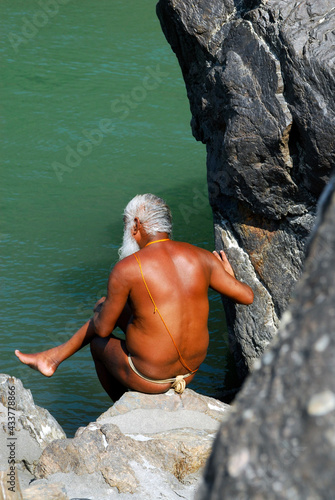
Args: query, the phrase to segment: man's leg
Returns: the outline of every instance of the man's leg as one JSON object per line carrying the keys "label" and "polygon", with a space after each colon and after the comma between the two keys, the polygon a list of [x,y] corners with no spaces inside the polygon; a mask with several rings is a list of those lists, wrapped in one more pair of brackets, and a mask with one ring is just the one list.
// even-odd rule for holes
{"label": "man's leg", "polygon": [[[52,376],[60,364],[90,342],[91,350],[100,382],[113,401],[115,401],[121,397],[127,388],[141,392],[155,394],[164,392],[169,389],[171,384],[156,384],[143,380],[131,370],[128,361],[128,355],[124,341],[117,338],[112,335],[106,338],[96,336],[92,318],[90,319],[65,343],[51,349],[42,352],[30,354],[24,354],[16,349],[15,353],[21,362],[39,371],[44,375],[48,377]],[[116,324],[125,332],[131,316],[130,306],[126,305]]]}
{"label": "man's leg", "polygon": [[15,351],[16,356],[20,359],[21,362],[40,372],[47,377],[51,377],[62,362],[86,345],[96,336],[92,319],[90,319],[65,343],[45,351],[31,354],[26,354],[22,353],[18,350]]}
{"label": "man's leg", "polygon": [[[31,354],[26,354],[22,353],[18,350],[15,351],[16,356],[20,359],[21,362],[40,372],[47,377],[51,377],[61,363],[93,340],[97,336],[94,328],[93,319],[91,318],[65,343],[45,351]],[[129,320],[131,316],[131,311],[129,305],[127,303],[116,325],[125,331]]]}
{"label": "man's leg", "polygon": [[128,352],[124,341],[112,336],[105,338],[96,337],[92,340],[90,345],[92,354],[95,364],[98,377],[103,387],[114,402],[121,397],[128,388],[132,390],[149,394],[158,394],[166,391],[170,389],[172,383],[160,384],[147,381],[138,376],[130,367],[128,357]]}
{"label": "man's leg", "polygon": [[95,337],[90,344],[91,353],[95,364],[97,375],[102,386],[114,403],[116,401],[126,392],[127,388],[126,384],[128,367],[126,366],[127,352],[124,341],[111,335],[110,337],[105,338]]}

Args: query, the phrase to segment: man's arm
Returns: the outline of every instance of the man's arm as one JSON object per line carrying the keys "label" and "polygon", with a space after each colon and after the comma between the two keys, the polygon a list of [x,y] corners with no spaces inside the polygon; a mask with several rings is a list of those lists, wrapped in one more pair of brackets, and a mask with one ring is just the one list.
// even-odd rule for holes
{"label": "man's arm", "polygon": [[96,334],[101,337],[106,337],[111,334],[127,302],[128,296],[130,291],[130,287],[126,276],[124,263],[120,262],[115,265],[109,277],[107,295],[106,299],[103,298],[98,301],[94,308],[95,313],[93,319]]}
{"label": "man's arm", "polygon": [[210,287],[238,303],[248,305],[253,302],[254,296],[252,289],[248,285],[237,280],[233,270],[224,252],[220,250],[220,254],[213,252],[213,258],[211,258],[211,270]]}

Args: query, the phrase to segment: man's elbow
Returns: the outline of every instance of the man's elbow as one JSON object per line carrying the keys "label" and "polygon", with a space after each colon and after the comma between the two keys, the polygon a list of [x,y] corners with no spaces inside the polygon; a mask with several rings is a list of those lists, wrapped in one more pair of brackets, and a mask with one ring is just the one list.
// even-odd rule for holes
{"label": "man's elbow", "polygon": [[254,299],[254,294],[252,289],[248,286],[247,290],[246,291],[245,301],[244,303],[245,305],[249,305],[253,303]]}
{"label": "man's elbow", "polygon": [[111,332],[109,330],[103,329],[100,328],[96,333],[99,337],[104,338],[108,337],[109,336]]}
{"label": "man's elbow", "polygon": [[108,328],[99,321],[99,319],[94,319],[93,322],[96,335],[102,338],[108,337],[109,336],[111,332],[109,328]]}
{"label": "man's elbow", "polygon": [[236,303],[243,305],[248,305],[252,304],[254,299],[254,295],[253,291],[247,284],[243,283],[243,291],[241,291],[241,292],[238,299],[237,298]]}

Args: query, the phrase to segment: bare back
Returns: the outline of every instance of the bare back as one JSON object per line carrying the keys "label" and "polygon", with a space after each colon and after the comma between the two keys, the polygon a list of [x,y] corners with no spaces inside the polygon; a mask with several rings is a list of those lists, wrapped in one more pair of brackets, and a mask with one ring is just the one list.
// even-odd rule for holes
{"label": "bare back", "polygon": [[[116,264],[109,278],[107,297],[95,323],[95,329],[99,336],[106,337],[112,332],[127,302],[130,306],[132,315],[126,329],[126,345],[127,349],[136,362],[136,368],[145,375],[154,379],[174,377],[197,369],[206,356],[209,339],[207,325],[209,308],[208,299],[208,291],[209,287],[239,303],[250,304],[253,299],[252,289],[245,284],[236,280],[229,268],[220,258],[215,257],[212,253],[189,244],[169,240],[144,247],[136,254],[140,260],[143,276],[138,263],[134,255],[125,258]],[[167,329],[155,309],[147,289],[144,280],[160,313],[166,324]],[[175,342],[185,363],[183,367]],[[173,337],[174,343],[169,335],[168,329]]]}
{"label": "bare back", "polygon": [[[139,256],[145,280],[156,305],[164,320],[188,367],[192,370],[197,369],[206,356],[209,339],[207,325],[209,307],[207,294],[209,283],[209,274],[202,260],[199,256],[203,251],[191,245],[172,241],[158,243],[139,252]],[[133,261],[128,264],[133,267],[133,276],[129,298],[133,314],[133,318],[127,329],[126,340],[128,350],[136,359],[136,365],[140,370],[142,365],[147,375],[157,378],[162,375],[162,366],[164,366],[164,376],[168,377],[188,372],[180,361],[178,353],[168,332],[158,313],[154,311],[154,305],[145,286],[137,260],[132,256]]]}

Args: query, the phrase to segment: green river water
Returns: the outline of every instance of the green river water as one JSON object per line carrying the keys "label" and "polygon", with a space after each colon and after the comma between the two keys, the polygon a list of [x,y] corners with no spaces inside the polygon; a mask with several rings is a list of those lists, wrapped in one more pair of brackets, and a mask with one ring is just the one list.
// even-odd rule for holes
{"label": "green river water", "polygon": [[[87,347],[65,362],[50,380],[19,363],[14,355],[15,348],[28,352],[43,350],[66,340],[90,316],[93,303],[104,294],[109,271],[117,259],[117,250],[122,238],[122,211],[129,199],[137,193],[151,192],[163,197],[170,204],[174,218],[174,237],[213,250],[212,214],[207,200],[205,146],[194,141],[189,124],[191,116],[185,89],[178,63],[165,39],[155,12],[155,2],[147,0],[100,0],[96,2],[85,0],[1,0],[1,153],[0,246],[1,372],[19,377],[32,392],[36,404],[48,408],[70,437],[79,426],[86,425],[110,406],[110,401],[101,388]],[[210,327],[211,341],[208,356],[190,387],[204,394],[220,398],[227,374],[230,370],[224,316],[219,295],[210,293]]]}

